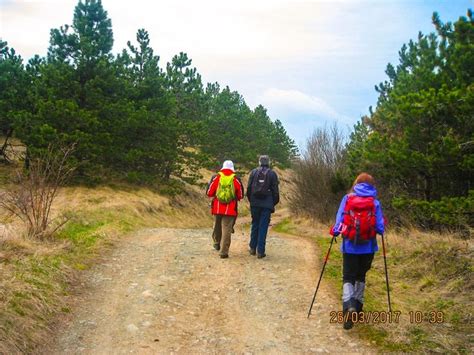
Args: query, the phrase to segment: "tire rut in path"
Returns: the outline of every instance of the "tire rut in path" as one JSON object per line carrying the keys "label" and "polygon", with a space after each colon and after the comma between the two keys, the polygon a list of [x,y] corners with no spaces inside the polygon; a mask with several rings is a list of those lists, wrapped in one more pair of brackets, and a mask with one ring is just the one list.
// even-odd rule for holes
{"label": "tire rut in path", "polygon": [[316,254],[313,243],[303,238],[281,236],[270,232],[267,242],[267,257],[260,260],[247,253],[248,234],[239,228],[233,236],[229,259],[220,259],[217,252],[211,248],[210,229],[175,229],[159,228],[144,230],[120,241],[106,262],[92,269],[86,277],[85,286],[75,308],[49,352],[62,353],[118,354],[123,353],[264,353],[355,352],[372,352],[367,343],[342,330],[341,325],[329,323],[329,311],[339,310],[339,301],[335,295],[330,295],[323,284],[311,317],[308,321],[306,314],[318,275]]}

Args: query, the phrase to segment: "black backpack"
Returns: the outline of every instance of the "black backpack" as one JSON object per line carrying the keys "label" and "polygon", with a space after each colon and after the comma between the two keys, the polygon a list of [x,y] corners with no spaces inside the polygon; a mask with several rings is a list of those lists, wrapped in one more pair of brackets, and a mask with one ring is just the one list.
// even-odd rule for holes
{"label": "black backpack", "polygon": [[270,186],[270,177],[269,175],[270,169],[265,167],[260,167],[254,173],[251,187],[252,195],[258,198],[264,198],[267,196],[271,195]]}

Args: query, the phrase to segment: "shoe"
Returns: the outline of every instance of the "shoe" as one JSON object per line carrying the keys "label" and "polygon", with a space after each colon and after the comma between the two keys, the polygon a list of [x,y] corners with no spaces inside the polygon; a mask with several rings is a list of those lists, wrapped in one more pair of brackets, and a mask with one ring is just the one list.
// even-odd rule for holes
{"label": "shoe", "polygon": [[265,252],[264,254],[257,254],[257,258],[260,259],[266,257],[266,256]]}
{"label": "shoe", "polygon": [[250,248],[249,250],[249,254],[254,256],[255,254],[256,256],[256,249]]}
{"label": "shoe", "polygon": [[347,311],[344,311],[343,315],[344,319],[343,328],[346,330],[348,330],[352,328],[353,327],[352,316],[353,313],[357,311],[356,310],[354,307],[350,307]]}
{"label": "shoe", "polygon": [[213,245],[214,249],[218,251],[220,250],[220,244],[217,243]]}
{"label": "shoe", "polygon": [[227,258],[228,258],[228,254],[220,254],[220,258],[224,259]]}

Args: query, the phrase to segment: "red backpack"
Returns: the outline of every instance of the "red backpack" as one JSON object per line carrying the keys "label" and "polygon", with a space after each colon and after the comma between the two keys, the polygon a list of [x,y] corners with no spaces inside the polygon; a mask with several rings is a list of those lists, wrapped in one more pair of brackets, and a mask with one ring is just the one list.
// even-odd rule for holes
{"label": "red backpack", "polygon": [[375,208],[374,197],[362,197],[354,194],[350,194],[347,199],[343,214],[343,227],[341,231],[343,237],[355,242],[356,244],[360,241],[365,242],[376,237],[376,232],[375,228],[376,224]]}

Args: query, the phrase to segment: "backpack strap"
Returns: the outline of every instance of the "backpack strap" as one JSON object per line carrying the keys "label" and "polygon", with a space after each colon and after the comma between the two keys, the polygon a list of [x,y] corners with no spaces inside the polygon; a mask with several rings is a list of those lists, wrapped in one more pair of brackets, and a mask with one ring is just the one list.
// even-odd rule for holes
{"label": "backpack strap", "polygon": [[[350,193],[349,195],[348,193],[342,216],[344,220],[344,215],[346,215],[350,214],[349,207],[349,202],[355,195],[354,193]],[[352,226],[351,225],[347,225],[345,231],[344,229],[344,233],[341,233],[341,235],[343,239],[347,239],[345,235],[348,235],[350,232],[352,228]],[[344,248],[344,243],[343,245],[343,250]],[[345,252],[344,249],[343,252]]]}

